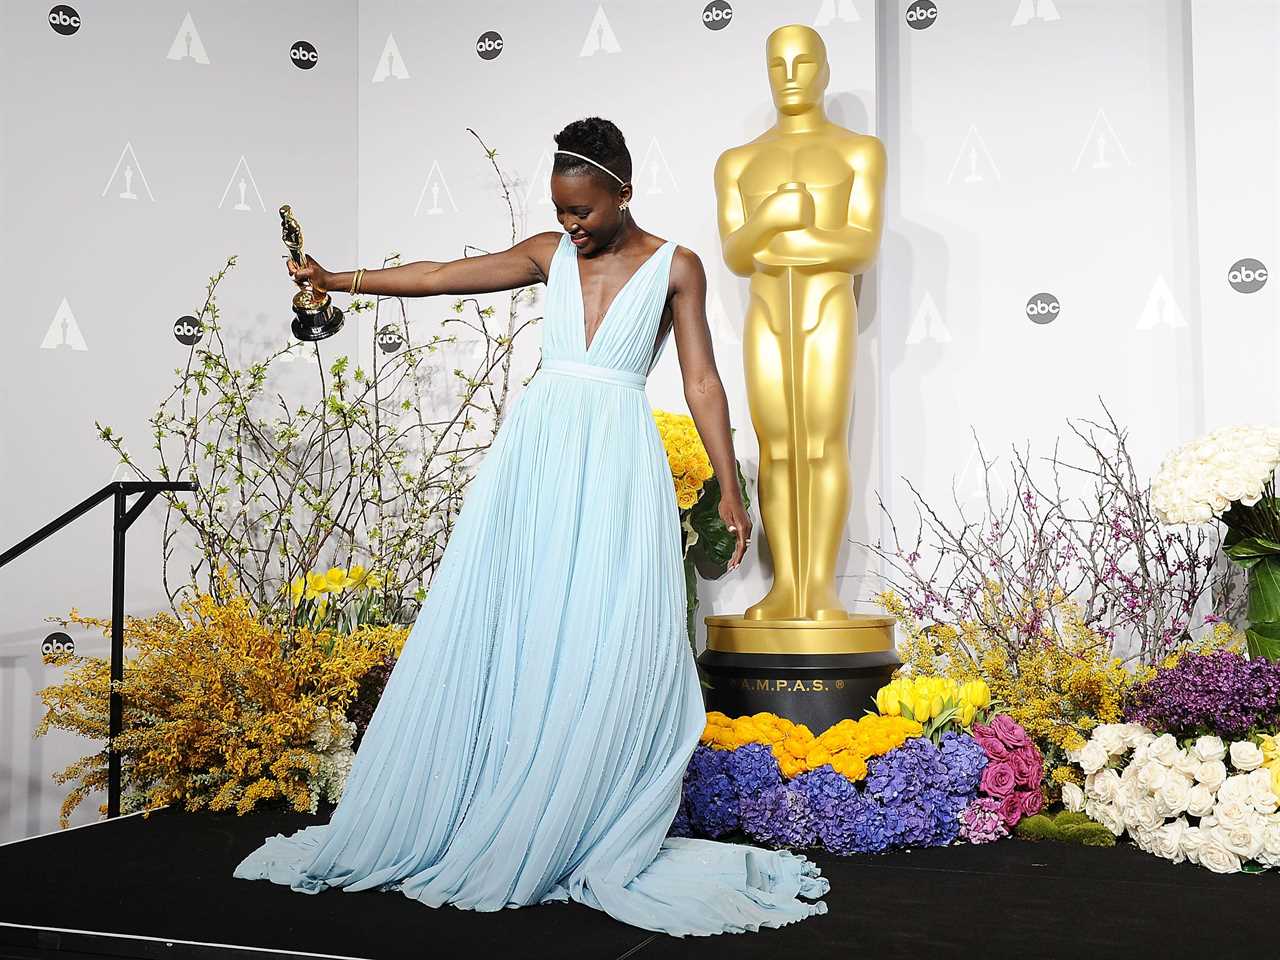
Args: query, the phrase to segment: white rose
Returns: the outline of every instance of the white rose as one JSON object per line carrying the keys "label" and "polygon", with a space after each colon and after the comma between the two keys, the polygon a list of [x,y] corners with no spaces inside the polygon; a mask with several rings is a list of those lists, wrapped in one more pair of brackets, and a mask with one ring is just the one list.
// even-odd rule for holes
{"label": "white rose", "polygon": [[1062,789],[1062,800],[1065,807],[1068,811],[1075,812],[1080,812],[1084,809],[1085,798],[1083,790],[1075,783],[1068,782],[1063,784]]}
{"label": "white rose", "polygon": [[1215,834],[1210,833],[1200,844],[1197,851],[1198,861],[1201,865],[1215,872],[1222,873],[1230,873],[1239,872],[1241,868],[1241,863],[1238,856],[1225,848]]}
{"label": "white rose", "polygon": [[1154,797],[1145,797],[1121,809],[1125,824],[1132,831],[1152,831],[1163,824],[1164,818],[1157,809]]}
{"label": "white rose", "polygon": [[1170,734],[1166,733],[1154,739],[1149,746],[1150,755],[1163,763],[1167,766],[1172,764],[1178,755],[1179,749],[1176,739]]}
{"label": "white rose", "polygon": [[1246,801],[1234,798],[1223,801],[1220,797],[1212,814],[1218,825],[1230,828],[1238,826],[1246,822],[1253,812],[1251,806]]}
{"label": "white rose", "polygon": [[1260,768],[1247,774],[1250,788],[1248,800],[1252,805],[1256,812],[1265,816],[1275,812],[1280,800],[1274,792],[1270,769]]}
{"label": "white rose", "polygon": [[1128,735],[1128,744],[1131,749],[1144,751],[1149,750],[1150,746],[1156,738],[1154,734],[1140,725],[1134,723],[1135,730]]}
{"label": "white rose", "polygon": [[1091,739],[1099,744],[1111,755],[1117,755],[1127,750],[1127,745],[1124,731],[1119,724],[1104,724],[1095,728]]}
{"label": "white rose", "polygon": [[1195,776],[1196,780],[1215,793],[1223,784],[1227,777],[1227,768],[1221,759],[1205,761],[1201,763]]}
{"label": "white rose", "polygon": [[1248,776],[1244,774],[1236,774],[1228,777],[1217,790],[1217,798],[1219,803],[1234,800],[1249,803],[1253,788]]}
{"label": "white rose", "polygon": [[1126,781],[1122,779],[1117,788],[1112,802],[1123,808],[1136,803],[1145,798],[1150,798],[1150,796],[1134,777]]}
{"label": "white rose", "polygon": [[1261,848],[1257,856],[1260,861],[1270,866],[1280,866],[1280,816],[1273,815],[1264,820]]}
{"label": "white rose", "polygon": [[1151,852],[1175,863],[1181,862],[1187,857],[1182,845],[1184,833],[1188,827],[1188,822],[1182,817],[1167,823],[1153,832]]}
{"label": "white rose", "polygon": [[1118,808],[1113,804],[1094,801],[1087,801],[1085,808],[1086,814],[1093,820],[1101,824],[1118,837],[1123,835],[1125,828],[1125,822]]}
{"label": "white rose", "polygon": [[1200,758],[1190,751],[1180,751],[1180,754],[1173,766],[1174,769],[1188,779],[1194,780],[1198,771],[1201,762]]}
{"label": "white rose", "polygon": [[1103,768],[1109,760],[1109,755],[1104,747],[1098,742],[1091,740],[1080,750],[1077,762],[1085,774],[1093,773]]}
{"label": "white rose", "polygon": [[1229,825],[1220,824],[1214,828],[1214,835],[1225,848],[1245,861],[1254,859],[1262,848],[1264,827],[1264,822],[1254,814],[1239,824]]}
{"label": "white rose", "polygon": [[1181,836],[1181,847],[1187,859],[1194,863],[1199,863],[1199,850],[1203,843],[1204,837],[1204,832],[1202,828],[1192,826],[1185,829]]}
{"label": "white rose", "polygon": [[1186,812],[1192,816],[1201,817],[1208,816],[1213,810],[1215,803],[1215,797],[1213,792],[1203,784],[1197,784],[1189,790]]}
{"label": "white rose", "polygon": [[1260,767],[1264,759],[1262,751],[1256,743],[1247,740],[1232,742],[1229,752],[1232,764],[1237,770],[1246,771],[1251,771]]}
{"label": "white rose", "polygon": [[1126,723],[1117,725],[1122,731],[1126,745],[1130,750],[1142,742],[1148,743],[1155,737],[1146,727],[1137,723]]}
{"label": "white rose", "polygon": [[1158,811],[1165,817],[1172,817],[1180,815],[1187,810],[1190,799],[1191,788],[1186,779],[1176,775],[1169,775],[1164,783],[1157,792],[1155,799]]}
{"label": "white rose", "polygon": [[1192,753],[1201,761],[1223,760],[1226,755],[1226,746],[1218,736],[1201,736],[1195,742],[1191,749]]}
{"label": "white rose", "polygon": [[1153,759],[1146,762],[1139,771],[1137,779],[1139,784],[1150,793],[1156,793],[1171,778],[1171,771],[1161,761]]}
{"label": "white rose", "polygon": [[1086,779],[1086,792],[1094,799],[1102,803],[1113,803],[1121,783],[1121,779],[1114,769],[1106,768],[1089,775]]}

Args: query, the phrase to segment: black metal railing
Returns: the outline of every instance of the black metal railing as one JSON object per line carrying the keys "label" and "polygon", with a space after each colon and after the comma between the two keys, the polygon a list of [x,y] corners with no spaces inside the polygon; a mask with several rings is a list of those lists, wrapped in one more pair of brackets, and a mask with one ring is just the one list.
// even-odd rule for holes
{"label": "black metal railing", "polygon": [[[111,688],[109,696],[108,773],[108,818],[118,816],[120,801],[120,757],[114,746],[122,726],[122,700],[118,688],[123,679],[124,573],[125,559],[125,536],[129,527],[159,493],[173,491],[195,491],[198,485],[191,481],[160,482],[146,481],[113,481],[77,505],[0,555],[0,568],[107,499],[114,498],[112,570],[111,665]],[[131,507],[128,503],[127,497],[133,494],[142,495]]]}

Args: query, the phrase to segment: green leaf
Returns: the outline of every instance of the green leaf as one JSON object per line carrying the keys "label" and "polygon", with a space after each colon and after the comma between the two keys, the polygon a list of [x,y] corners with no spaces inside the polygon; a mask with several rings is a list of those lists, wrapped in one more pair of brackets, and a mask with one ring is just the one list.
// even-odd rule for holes
{"label": "green leaf", "polygon": [[1280,557],[1268,556],[1259,559],[1252,567],[1249,574],[1247,616],[1252,623],[1259,624],[1280,621]]}
{"label": "green leaf", "polygon": [[1224,539],[1224,553],[1234,561],[1243,565],[1247,568],[1252,567],[1256,562],[1264,557],[1280,554],[1280,544],[1261,537],[1241,537],[1227,546]]}
{"label": "green leaf", "polygon": [[1247,645],[1248,651],[1251,658],[1275,661],[1280,660],[1280,623],[1270,622],[1253,622],[1246,631]]}

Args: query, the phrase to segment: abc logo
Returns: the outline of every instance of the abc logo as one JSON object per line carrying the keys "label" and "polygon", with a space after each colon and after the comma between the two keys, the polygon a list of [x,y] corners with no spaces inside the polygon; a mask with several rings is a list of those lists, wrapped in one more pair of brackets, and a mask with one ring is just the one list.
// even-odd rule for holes
{"label": "abc logo", "polygon": [[313,68],[318,63],[318,55],[314,46],[309,42],[299,40],[290,48],[290,59],[298,68],[308,70]]}
{"label": "abc logo", "polygon": [[69,5],[57,5],[50,9],[48,17],[50,25],[55,32],[64,36],[69,36],[77,33],[81,25],[81,20],[77,11]]}
{"label": "abc logo", "polygon": [[1251,258],[1244,258],[1233,264],[1228,273],[1228,282],[1235,291],[1242,293],[1253,293],[1259,291],[1265,284],[1268,278],[1267,268],[1259,260]]}
{"label": "abc logo", "polygon": [[1038,324],[1047,324],[1058,318],[1060,311],[1060,303],[1057,297],[1050,293],[1039,293],[1030,298],[1026,305],[1026,314],[1029,319]]}
{"label": "abc logo", "polygon": [[710,30],[720,30],[726,27],[732,19],[733,13],[731,5],[725,0],[711,0],[702,11],[702,23]]}
{"label": "abc logo", "polygon": [[503,51],[503,40],[500,34],[495,31],[485,31],[476,42],[476,52],[482,59],[493,60]]}
{"label": "abc logo", "polygon": [[376,337],[376,343],[383,352],[390,354],[399,351],[404,345],[404,338],[400,332],[395,326],[388,324],[378,330]]}
{"label": "abc logo", "polygon": [[938,16],[938,11],[935,3],[930,0],[917,0],[908,7],[905,15],[907,24],[914,29],[921,30],[928,28],[935,22]]}
{"label": "abc logo", "polygon": [[57,631],[46,636],[41,644],[41,652],[43,656],[60,653],[74,654],[75,648],[73,639],[66,632]]}
{"label": "abc logo", "polygon": [[202,327],[197,319],[191,316],[182,316],[175,322],[173,332],[176,340],[183,345],[192,346],[199,342],[203,332]]}

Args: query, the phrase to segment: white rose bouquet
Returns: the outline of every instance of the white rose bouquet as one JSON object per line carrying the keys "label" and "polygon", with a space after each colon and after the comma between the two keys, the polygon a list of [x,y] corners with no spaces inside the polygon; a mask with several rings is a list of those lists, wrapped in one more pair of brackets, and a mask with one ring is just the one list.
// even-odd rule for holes
{"label": "white rose bouquet", "polygon": [[1249,584],[1247,613],[1250,623],[1247,633],[1250,655],[1280,660],[1280,511],[1275,492],[1275,471],[1280,462],[1280,428],[1258,426],[1238,426],[1220,429],[1180,447],[1164,461],[1151,486],[1151,504],[1158,519],[1165,524],[1200,524],[1221,520],[1228,529],[1222,545],[1226,555],[1248,571]]}
{"label": "white rose bouquet", "polygon": [[1272,738],[1264,738],[1263,748],[1250,739],[1226,744],[1217,736],[1203,736],[1182,746],[1170,733],[1158,736],[1137,723],[1098,725],[1086,745],[1068,755],[1086,775],[1084,790],[1062,791],[1068,809],[1080,809],[1118,837],[1128,833],[1139,848],[1177,863],[1187,859],[1216,872],[1256,871],[1280,866],[1280,813],[1276,791],[1280,786],[1280,771],[1265,764],[1264,750],[1273,748]]}

